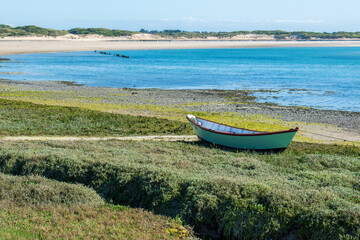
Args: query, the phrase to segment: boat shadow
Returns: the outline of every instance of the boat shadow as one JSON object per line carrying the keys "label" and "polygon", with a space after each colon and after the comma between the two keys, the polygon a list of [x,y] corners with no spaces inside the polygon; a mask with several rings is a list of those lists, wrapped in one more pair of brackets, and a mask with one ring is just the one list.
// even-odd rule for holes
{"label": "boat shadow", "polygon": [[240,153],[248,153],[267,154],[278,154],[283,152],[287,149],[285,148],[273,149],[259,150],[253,149],[249,149],[233,148],[220,145],[213,143],[211,143],[205,140],[201,139],[197,140],[199,141],[194,141],[190,142],[182,141],[187,144],[194,145],[201,147],[212,149],[216,149],[229,152]]}

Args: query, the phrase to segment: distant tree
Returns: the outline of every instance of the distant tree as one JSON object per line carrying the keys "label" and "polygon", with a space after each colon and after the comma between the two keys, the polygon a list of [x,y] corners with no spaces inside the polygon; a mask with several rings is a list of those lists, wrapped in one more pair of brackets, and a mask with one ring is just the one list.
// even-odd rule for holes
{"label": "distant tree", "polygon": [[[280,30],[266,30],[244,31],[222,32],[209,32],[205,31],[201,32],[198,31],[190,32],[178,30],[167,29],[162,31],[154,30],[150,31],[142,28],[139,32],[144,33],[149,33],[159,35],[164,37],[177,38],[181,37],[192,38],[199,38],[216,37],[223,38],[232,37],[241,34],[258,34],[271,35],[280,40],[288,38],[300,39],[305,40],[313,38],[324,39],[356,38],[360,39],[360,32],[345,32],[343,31],[327,33],[329,32],[310,32],[300,31],[288,32]],[[58,30],[43,28],[33,25],[13,27],[4,24],[0,24],[0,37],[9,36],[39,36],[43,35],[48,36],[61,36],[70,33],[78,35],[83,35],[94,34],[113,37],[120,36],[128,36],[138,32],[121,30],[113,30],[105,28],[74,28],[67,31],[65,30]]]}
{"label": "distant tree", "polygon": [[179,33],[183,31],[179,30],[165,30],[163,32],[168,34]]}

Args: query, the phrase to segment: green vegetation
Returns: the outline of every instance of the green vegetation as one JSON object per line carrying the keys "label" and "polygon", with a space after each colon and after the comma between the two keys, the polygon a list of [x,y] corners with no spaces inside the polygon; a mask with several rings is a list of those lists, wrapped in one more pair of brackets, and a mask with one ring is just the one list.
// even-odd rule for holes
{"label": "green vegetation", "polygon": [[185,134],[189,134],[192,130],[187,124],[177,121],[147,117],[115,114],[83,109],[75,107],[71,107],[51,106],[35,104],[28,102],[15,101],[11,100],[0,99],[0,135],[27,135],[31,136],[38,135],[65,135],[88,136],[118,136],[141,135]]}
{"label": "green vegetation", "polygon": [[[14,86],[0,84],[3,91],[0,92],[0,98],[8,99],[8,104],[1,109],[1,102],[6,100],[0,100],[0,120],[0,135],[67,135],[72,134],[80,136],[110,136],[170,134],[180,135],[193,133],[185,117],[189,112],[203,118],[242,128],[252,129],[262,131],[286,130],[295,126],[301,126],[300,131],[295,137],[295,141],[327,142],[320,140],[303,136],[301,131],[303,126],[333,127],[331,125],[317,124],[301,122],[289,122],[269,116],[258,114],[243,114],[231,112],[213,112],[195,111],[190,107],[194,106],[223,104],[232,105],[253,104],[253,91],[235,91],[213,90],[209,94],[219,94],[229,102],[195,102],[169,105],[143,96],[140,91],[126,90],[121,93],[107,93],[94,95],[90,92],[84,91],[20,91]],[[124,126],[124,122],[106,120],[100,127],[93,118],[76,120],[71,121],[73,125],[65,124],[63,119],[73,118],[80,115],[68,110],[74,108],[84,116],[94,113],[104,116],[112,116],[112,118],[127,118],[128,115],[155,117],[156,121],[163,122],[159,125],[153,124],[144,124],[136,123],[144,129],[129,129],[125,127],[122,133],[110,130],[107,124],[112,124]],[[43,122],[50,123],[44,127],[52,131],[44,130]],[[85,119],[85,123],[81,127],[79,123]],[[31,119],[25,122],[18,119]],[[17,104],[24,106],[14,108]],[[144,120],[149,118],[138,117]],[[14,106],[11,105],[15,99]],[[149,128],[155,125],[155,128]]]}
{"label": "green vegetation", "polygon": [[54,181],[39,177],[40,176],[34,176],[18,177],[7,175],[0,173],[0,201],[3,205],[6,202],[10,204],[14,204],[18,206],[22,206],[30,204],[36,205],[47,204],[68,204],[77,205],[84,204],[94,206],[104,205],[104,201],[100,197],[94,190],[81,185],[77,185]]}
{"label": "green vegetation", "polygon": [[[27,239],[38,238],[60,239],[74,237],[147,239],[192,238],[191,231],[181,226],[183,222],[194,227],[199,234],[232,239],[280,239],[284,238],[313,239],[358,239],[360,235],[360,147],[346,145],[333,145],[293,142],[283,154],[262,154],[250,152],[241,152],[200,142],[139,142],[101,141],[93,142],[79,141],[67,142],[45,141],[28,142],[24,141],[10,142],[2,141],[0,148],[0,172],[11,175],[0,174],[0,239],[19,238]],[[184,117],[187,107],[201,103],[176,104],[170,106],[148,102],[148,98],[134,103],[123,101],[134,96],[132,89],[127,92],[108,92],[96,95],[78,91],[19,91],[16,87],[3,85],[1,97],[35,102],[0,99],[0,134],[4,136],[15,135],[53,135],[108,136],[177,134],[188,134],[192,132]],[[270,126],[275,129],[286,127],[286,122],[260,115],[242,115],[231,113],[196,112],[195,114],[216,121],[263,130]],[[231,91],[218,91],[226,100],[244,104],[253,100],[251,92]],[[143,208],[172,218],[162,217],[128,207]],[[126,112],[139,115],[151,115],[159,118],[118,114]],[[136,99],[143,99],[139,91]]]}
{"label": "green vegetation", "polygon": [[68,32],[64,30],[56,30],[45,28],[38,27],[33,25],[14,27],[13,27],[6,25],[1,24],[0,27],[0,37],[13,36],[54,36],[54,37],[68,34]]}
{"label": "green vegetation", "polygon": [[99,207],[85,206],[87,205],[66,207],[61,205],[47,206],[33,206],[29,205],[24,207],[13,206],[0,209],[0,240],[15,239],[135,239],[196,239],[188,228],[184,228],[178,221],[137,209],[129,209],[121,206],[111,205],[104,205]]}
{"label": "green vegetation", "polygon": [[[0,135],[16,136],[23,135],[33,136],[40,135],[57,135],[96,136],[119,136],[142,135],[158,135],[173,134],[177,135],[194,134],[185,117],[189,111],[182,109],[183,105],[169,106],[149,104],[111,104],[100,102],[99,104],[99,99],[89,99],[93,102],[84,102],[83,98],[79,101],[69,100],[72,96],[66,96],[66,101],[56,99],[65,97],[55,92],[53,97],[51,92],[13,92],[7,93],[4,91],[1,95],[5,97],[17,98],[30,101],[28,102],[13,100],[0,99]],[[263,115],[243,115],[231,113],[217,113],[193,112],[197,116],[235,126],[263,131],[274,130],[285,130],[295,125],[280,120],[271,118]],[[148,117],[136,116],[108,113],[107,111],[120,113],[124,112],[136,115],[149,115],[155,117]],[[241,95],[229,95],[229,98],[236,98]],[[24,122],[20,119],[28,119]],[[53,98],[56,100],[49,100]]]}
{"label": "green vegetation", "polygon": [[149,31],[141,28],[140,32],[145,33],[149,33],[159,35],[165,37],[171,37],[178,38],[182,37],[191,38],[203,38],[212,37],[225,38],[229,38],[233,37],[237,35],[252,34],[259,34],[272,36],[272,34],[275,38],[280,40],[288,38],[294,38],[300,40],[307,40],[312,38],[325,39],[355,38],[360,38],[360,32],[345,32],[343,31],[330,33],[324,32],[322,33],[318,32],[314,32],[296,31],[290,32],[278,30],[272,30],[274,31],[266,30],[244,31],[222,32],[192,32],[177,30],[165,30],[161,31],[153,30]]}
{"label": "green vegetation", "polygon": [[68,31],[69,33],[79,35],[83,35],[94,34],[112,37],[127,36],[137,33],[139,32],[137,32],[122,30],[112,30],[104,28],[73,28]]}
{"label": "green vegetation", "polygon": [[230,38],[242,34],[262,34],[272,36],[280,40],[290,38],[300,40],[308,40],[312,38],[323,39],[360,38],[360,32],[346,32],[342,31],[329,33],[325,32],[321,33],[317,32],[295,31],[291,32],[276,30],[271,31],[267,30],[244,31],[222,32],[192,32],[177,30],[165,30],[161,31],[155,30],[150,30],[141,29],[139,32],[135,31],[120,30],[103,28],[75,28],[68,30],[56,30],[38,27],[33,25],[26,26],[12,27],[8,25],[0,24],[0,37],[13,36],[60,36],[72,33],[70,34],[82,35],[95,34],[112,37],[125,36],[129,36],[138,33],[148,33],[158,35],[164,37],[179,38],[183,37],[188,38],[205,38],[209,37]]}
{"label": "green vegetation", "polygon": [[55,30],[47,28],[42,28],[37,26],[31,25],[26,26],[12,27],[8,25],[0,24],[0,37],[15,36],[51,36],[55,37],[58,36],[62,36],[70,33],[72,34],[81,35],[96,34],[100,35],[113,37],[124,36],[128,36],[137,33],[137,32],[122,30],[112,30],[104,28],[75,28],[68,30]]}
{"label": "green vegetation", "polygon": [[293,142],[288,150],[281,154],[260,154],[248,152],[237,152],[216,148],[206,143],[136,142],[103,141],[101,142],[3,142],[0,151],[0,171],[10,174],[20,175],[37,174],[48,178],[71,183],[82,183],[94,189],[109,202],[143,208],[173,217],[178,217],[186,223],[196,227],[199,232],[235,239],[278,239],[292,236],[301,239],[358,239],[360,235],[360,174],[360,148],[352,146],[320,145]]}
{"label": "green vegetation", "polygon": [[126,207],[118,205],[105,204],[102,198],[93,190],[84,186],[59,182],[36,176],[27,176],[23,177],[0,174],[0,239],[82,239],[86,238],[97,239],[101,238],[114,239],[162,239],[187,238],[192,236],[191,231],[183,227],[179,221],[161,216],[157,216],[142,210],[130,209]]}

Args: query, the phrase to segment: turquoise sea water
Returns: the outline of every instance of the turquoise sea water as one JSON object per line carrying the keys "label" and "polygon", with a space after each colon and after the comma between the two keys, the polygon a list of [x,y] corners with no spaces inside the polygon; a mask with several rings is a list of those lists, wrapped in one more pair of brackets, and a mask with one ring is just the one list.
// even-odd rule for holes
{"label": "turquoise sea water", "polygon": [[360,47],[350,47],[348,48],[275,48],[231,49],[198,49],[176,50],[144,50],[106,51],[114,54],[129,55],[130,59],[90,52],[46,53],[3,56],[10,58],[13,62],[6,63],[2,62],[0,72],[25,72],[21,75],[0,74],[0,78],[19,80],[42,80],[73,81],[90,86],[178,89],[232,89],[269,90],[273,92],[255,92],[259,102],[271,102],[283,105],[305,106],[323,109],[331,109],[360,112]]}

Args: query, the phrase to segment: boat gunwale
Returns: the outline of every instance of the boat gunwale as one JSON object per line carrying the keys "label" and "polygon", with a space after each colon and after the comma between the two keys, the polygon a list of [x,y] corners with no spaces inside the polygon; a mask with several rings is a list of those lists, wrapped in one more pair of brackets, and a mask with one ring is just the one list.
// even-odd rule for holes
{"label": "boat gunwale", "polygon": [[[257,133],[235,133],[223,132],[204,127],[194,122],[187,116],[186,115],[187,120],[192,123],[194,124],[198,127],[206,131],[212,132],[217,134],[233,136],[259,136],[268,135],[281,134],[286,133],[297,132],[299,128],[298,127],[289,129],[289,130],[280,131],[270,132],[256,131]],[[247,129],[243,128],[239,128],[225,124],[220,123],[205,119],[198,117],[195,118],[199,119],[217,124],[225,126],[230,127],[237,129],[250,131],[254,131],[254,130]]]}

